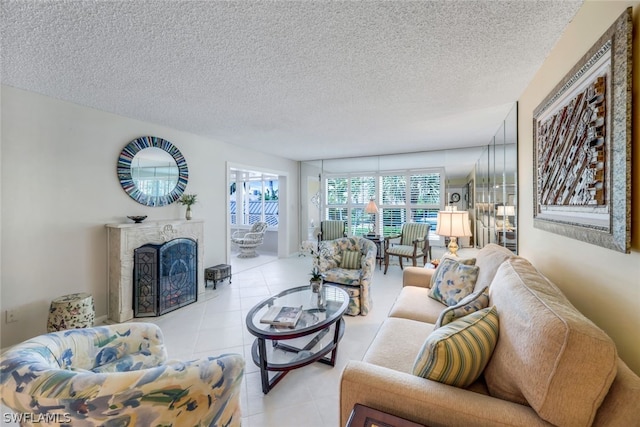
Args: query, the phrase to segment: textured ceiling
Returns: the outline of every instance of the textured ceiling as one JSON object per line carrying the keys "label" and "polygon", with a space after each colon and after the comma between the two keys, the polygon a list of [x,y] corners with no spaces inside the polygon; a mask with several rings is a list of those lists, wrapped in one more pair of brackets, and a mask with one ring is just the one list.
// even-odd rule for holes
{"label": "textured ceiling", "polygon": [[297,160],[408,152],[487,144],[583,1],[379,1],[357,2],[301,1],[297,2],[147,1],[2,1],[1,45],[2,83],[117,114],[159,124]]}

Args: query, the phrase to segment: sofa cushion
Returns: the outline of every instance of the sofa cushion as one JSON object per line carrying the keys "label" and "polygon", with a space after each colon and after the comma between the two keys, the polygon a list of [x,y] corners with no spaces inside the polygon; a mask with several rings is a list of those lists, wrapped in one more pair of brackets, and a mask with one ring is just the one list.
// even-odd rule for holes
{"label": "sofa cushion", "polygon": [[436,329],[449,323],[455,320],[463,317],[471,313],[487,307],[489,306],[488,286],[471,294],[464,298],[456,305],[448,307],[441,312],[435,324]]}
{"label": "sofa cushion", "polygon": [[474,291],[476,291],[490,285],[500,265],[506,260],[514,256],[513,252],[502,246],[495,244],[488,244],[481,249],[476,255],[476,260],[475,265],[479,267],[479,270]]}
{"label": "sofa cushion", "polygon": [[342,268],[336,267],[323,272],[325,282],[334,283],[352,286],[360,286],[361,270],[349,269]]}
{"label": "sofa cushion", "polygon": [[498,317],[495,307],[487,307],[456,320],[434,331],[426,340],[414,363],[412,373],[416,375],[439,382],[459,387],[466,387],[470,385],[480,376],[491,356],[498,338]]}
{"label": "sofa cushion", "polygon": [[[393,255],[398,255],[408,257],[412,257],[414,253],[414,249],[415,249],[413,245],[404,245],[397,244],[390,246],[386,253]],[[416,249],[416,257],[423,256],[423,251],[421,246]]]}
{"label": "sofa cushion", "polygon": [[444,258],[433,275],[430,296],[435,299],[449,306],[456,305],[463,298],[473,292],[478,274],[479,267],[465,264],[463,260],[459,261],[448,258]]}
{"label": "sofa cushion", "polygon": [[388,317],[404,318],[434,324],[443,310],[448,307],[440,302],[428,296],[431,289],[413,286],[407,286],[402,289],[390,311]]}
{"label": "sofa cushion", "polygon": [[545,420],[556,425],[586,426],[592,424],[597,410],[607,393],[616,374],[617,353],[613,341],[600,329],[575,309],[558,288],[544,277],[524,258],[514,257],[500,266],[489,289],[490,303],[497,308],[501,324],[498,343],[484,374],[490,395],[500,398],[529,405]]}
{"label": "sofa cushion", "polygon": [[340,264],[340,268],[347,269],[361,269],[361,264],[362,254],[360,251],[352,250],[347,250],[342,253],[342,258]]}
{"label": "sofa cushion", "polygon": [[362,360],[368,363],[402,372],[407,374],[411,374],[413,368],[413,364],[423,344],[427,338],[433,331],[433,325],[431,324],[407,319],[393,318],[387,318],[382,324],[369,348]]}

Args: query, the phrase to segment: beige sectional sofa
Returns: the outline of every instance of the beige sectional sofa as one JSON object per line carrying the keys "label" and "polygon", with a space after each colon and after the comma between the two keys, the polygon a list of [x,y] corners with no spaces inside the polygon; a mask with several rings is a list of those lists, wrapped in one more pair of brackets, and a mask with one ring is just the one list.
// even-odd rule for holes
{"label": "beige sectional sofa", "polygon": [[489,285],[490,306],[495,306],[499,317],[499,332],[497,344],[481,377],[466,390],[413,375],[413,364],[440,313],[446,306],[428,296],[430,280],[434,270],[415,267],[405,268],[402,290],[362,361],[349,361],[342,374],[340,392],[341,425],[345,425],[352,408],[358,403],[429,426],[599,426],[640,426],[640,379],[618,358],[614,342],[599,328],[575,309],[557,287],[536,270],[528,261],[495,244],[490,244],[478,252],[475,260],[479,270],[475,290]]}

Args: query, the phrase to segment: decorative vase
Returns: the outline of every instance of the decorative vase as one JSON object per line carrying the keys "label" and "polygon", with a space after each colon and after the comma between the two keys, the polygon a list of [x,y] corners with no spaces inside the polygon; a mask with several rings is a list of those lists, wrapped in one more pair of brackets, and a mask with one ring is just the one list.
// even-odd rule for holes
{"label": "decorative vase", "polygon": [[186,212],[185,216],[186,220],[190,220],[192,219],[192,215],[191,208],[190,206],[187,206]]}
{"label": "decorative vase", "polygon": [[313,280],[313,278],[310,282],[311,289],[313,293],[318,293],[322,292],[323,286],[322,280]]}
{"label": "decorative vase", "polygon": [[310,283],[312,293],[311,295],[311,299],[310,303],[311,307],[316,308],[320,311],[323,311],[325,307],[326,301],[325,293],[323,287],[323,280],[311,280]]}

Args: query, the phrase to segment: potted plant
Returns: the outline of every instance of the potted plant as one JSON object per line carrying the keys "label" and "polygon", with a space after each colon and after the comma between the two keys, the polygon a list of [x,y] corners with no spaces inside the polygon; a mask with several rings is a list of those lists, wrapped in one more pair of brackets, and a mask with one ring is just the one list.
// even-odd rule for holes
{"label": "potted plant", "polygon": [[188,221],[192,219],[191,206],[196,203],[197,199],[197,195],[195,194],[183,194],[178,201],[178,203],[182,204],[187,206],[185,217]]}
{"label": "potted plant", "polygon": [[309,255],[313,257],[312,268],[310,275],[311,277],[310,282],[311,288],[314,293],[317,293],[321,290],[325,275],[321,273],[320,266],[320,262],[321,250],[325,250],[320,248],[317,242],[313,241],[304,241],[301,245],[301,254],[305,256]]}
{"label": "potted plant", "polygon": [[314,266],[311,273],[310,272],[311,277],[310,282],[311,288],[314,293],[319,293],[322,288],[322,287],[324,276],[320,271],[318,267],[319,266]]}

